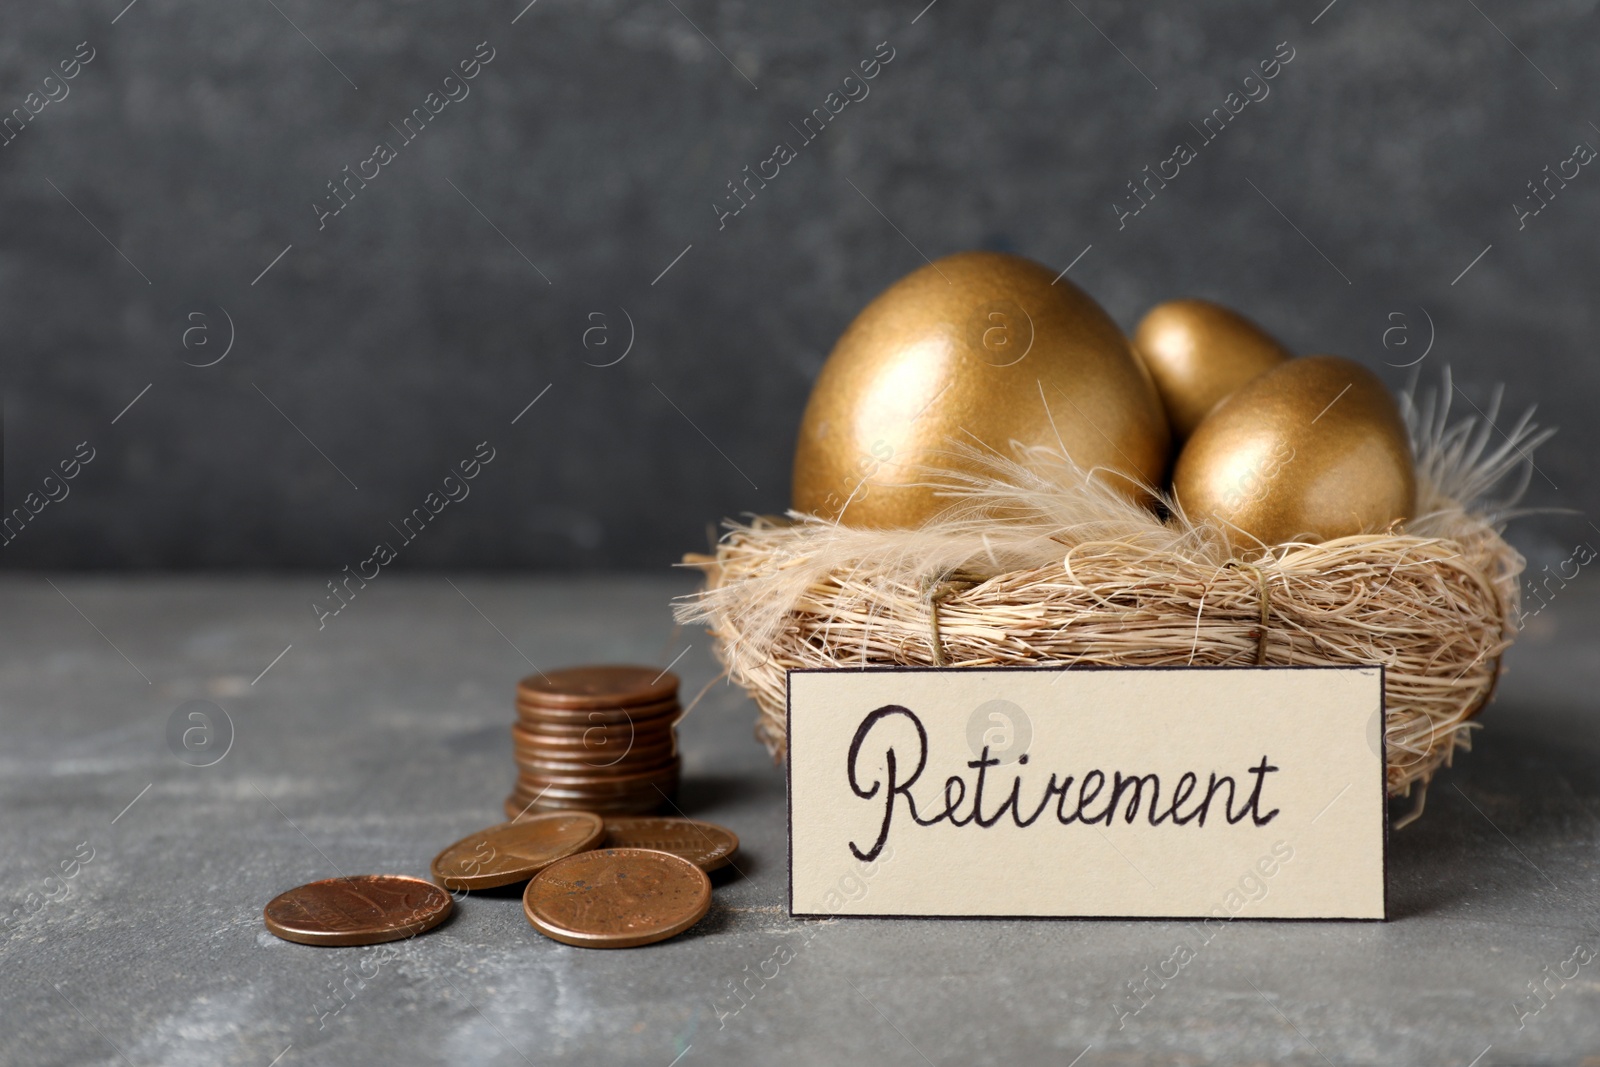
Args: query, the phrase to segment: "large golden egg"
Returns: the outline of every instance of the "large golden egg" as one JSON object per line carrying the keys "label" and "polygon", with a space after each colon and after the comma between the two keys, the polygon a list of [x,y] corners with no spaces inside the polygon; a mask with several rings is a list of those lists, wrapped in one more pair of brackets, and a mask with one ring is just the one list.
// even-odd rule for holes
{"label": "large golden egg", "polygon": [[926,484],[928,467],[944,470],[967,466],[950,451],[955,442],[980,443],[1009,457],[1011,442],[1065,449],[1075,462],[1139,496],[1135,483],[1159,486],[1168,461],[1169,429],[1155,389],[1115,323],[1088,295],[1037,263],[1005,253],[969,252],[945,257],[901,279],[872,301],[842,334],[815,384],[803,417],[794,461],[793,508],[854,526],[882,528],[917,526],[952,503]]}
{"label": "large golden egg", "polygon": [[1156,305],[1142,318],[1133,335],[1133,345],[1147,367],[1166,408],[1175,438],[1181,443],[1215,405],[1249,381],[1273,369],[1292,355],[1284,346],[1249,319],[1221,305],[1198,299],[1179,299]]}
{"label": "large golden egg", "polygon": [[1173,477],[1174,497],[1191,519],[1219,521],[1236,549],[1246,550],[1261,542],[1270,545],[1296,540],[1319,541],[1386,528],[1392,521],[1413,516],[1417,484],[1408,437],[1393,397],[1377,377],[1361,365],[1336,356],[1322,355],[1291,360],[1245,385],[1215,408],[1200,424],[1179,454]]}

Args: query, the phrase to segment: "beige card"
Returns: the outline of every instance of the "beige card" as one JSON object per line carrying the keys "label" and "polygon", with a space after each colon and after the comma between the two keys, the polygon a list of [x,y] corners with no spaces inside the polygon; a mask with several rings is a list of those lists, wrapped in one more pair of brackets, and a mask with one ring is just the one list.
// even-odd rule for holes
{"label": "beige card", "polygon": [[788,730],[791,908],[793,915],[1298,918],[1382,919],[1386,916],[1383,669],[1369,668],[845,669],[789,672]]}

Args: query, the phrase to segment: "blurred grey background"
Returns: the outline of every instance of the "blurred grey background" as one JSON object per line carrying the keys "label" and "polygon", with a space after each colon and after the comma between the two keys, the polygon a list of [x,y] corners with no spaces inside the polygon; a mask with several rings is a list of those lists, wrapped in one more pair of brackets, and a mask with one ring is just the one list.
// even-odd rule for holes
{"label": "blurred grey background", "polygon": [[[8,567],[318,569],[355,565],[485,440],[494,451],[465,500],[451,504],[401,553],[400,567],[662,568],[706,544],[708,523],[787,505],[791,443],[808,387],[838,333],[870,297],[929,258],[974,246],[1010,250],[1065,268],[1127,328],[1154,301],[1197,294],[1240,307],[1300,351],[1337,351],[1377,367],[1396,388],[1454,369],[1458,410],[1486,407],[1494,386],[1562,431],[1539,455],[1529,503],[1556,509],[1512,529],[1536,564],[1596,542],[1596,282],[1600,269],[1600,169],[1570,162],[1579,143],[1600,147],[1596,4],[1577,0],[1231,3],[756,3],[739,0],[399,0],[320,4],[304,0],[78,0],[7,7],[0,17],[0,116],[13,116],[0,147],[0,272],[7,514],[86,442],[94,457],[0,552]],[[1129,181],[1144,176],[1286,42],[1291,61],[1138,215],[1118,221]],[[792,129],[885,41],[894,58],[810,145]],[[738,215],[718,221],[729,187],[784,141],[800,152]],[[1547,167],[1577,176],[1549,185],[1542,211],[1520,219]],[[439,109],[409,143],[399,127],[433,93]],[[377,176],[332,200],[329,183],[363,168]],[[444,81],[474,55],[490,57],[469,83]],[[364,164],[380,141],[397,147],[386,166]]]}

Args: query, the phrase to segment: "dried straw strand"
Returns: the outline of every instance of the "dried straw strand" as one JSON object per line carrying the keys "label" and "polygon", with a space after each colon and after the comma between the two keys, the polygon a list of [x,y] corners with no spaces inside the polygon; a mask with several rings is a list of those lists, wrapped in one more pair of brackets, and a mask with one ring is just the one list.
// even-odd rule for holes
{"label": "dried straw strand", "polygon": [[1502,655],[1515,636],[1522,557],[1499,536],[1521,485],[1497,501],[1489,496],[1510,477],[1527,474],[1531,451],[1549,435],[1526,418],[1496,447],[1485,418],[1448,422],[1449,378],[1438,395],[1405,408],[1419,464],[1419,516],[1402,528],[1309,544],[1274,545],[1247,559],[1233,557],[1219,532],[1174,513],[1164,521],[1048,449],[1020,450],[1016,460],[991,456],[984,476],[937,476],[955,503],[948,514],[918,530],[857,530],[799,515],[731,524],[712,556],[685,559],[706,569],[706,588],[678,604],[679,619],[708,624],[728,675],[751,693],[760,709],[756,734],[777,760],[785,751],[786,670],[871,665],[1027,666],[1120,665],[1384,665],[1389,793],[1406,794],[1470,744],[1468,720],[1492,697]]}

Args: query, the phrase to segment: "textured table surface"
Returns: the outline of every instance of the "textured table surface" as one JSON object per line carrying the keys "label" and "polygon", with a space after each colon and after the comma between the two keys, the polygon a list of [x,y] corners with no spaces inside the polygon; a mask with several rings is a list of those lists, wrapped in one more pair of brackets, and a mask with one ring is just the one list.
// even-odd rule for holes
{"label": "textured table surface", "polygon": [[[387,576],[318,628],[308,604],[324,579],[9,579],[0,584],[0,811],[0,911],[15,919],[0,935],[0,1063],[255,1065],[692,1063],[1423,1064],[1600,1063],[1600,959],[1555,979],[1581,949],[1600,951],[1600,773],[1598,597],[1579,580],[1530,623],[1475,748],[1434,784],[1423,820],[1391,838],[1389,923],[1238,923],[1226,927],[1136,1015],[1126,986],[1170,957],[1187,929],[1175,922],[795,922],[786,916],[783,779],[751,737],[753,706],[738,690],[716,685],[684,723],[684,810],[736,829],[745,845],[702,924],[673,942],[610,953],[566,947],[531,931],[514,895],[472,895],[440,930],[390,949],[316,949],[278,941],[262,928],[261,906],[277,892],[315,878],[374,871],[421,874],[442,845],[497,818],[512,775],[507,729],[514,681],[532,669],[590,661],[676,662],[690,696],[715,675],[704,633],[674,631],[666,605],[689,581],[504,579]],[[170,715],[189,700],[212,701],[232,720],[232,747],[210,767],[184,764],[166,740]]]}

